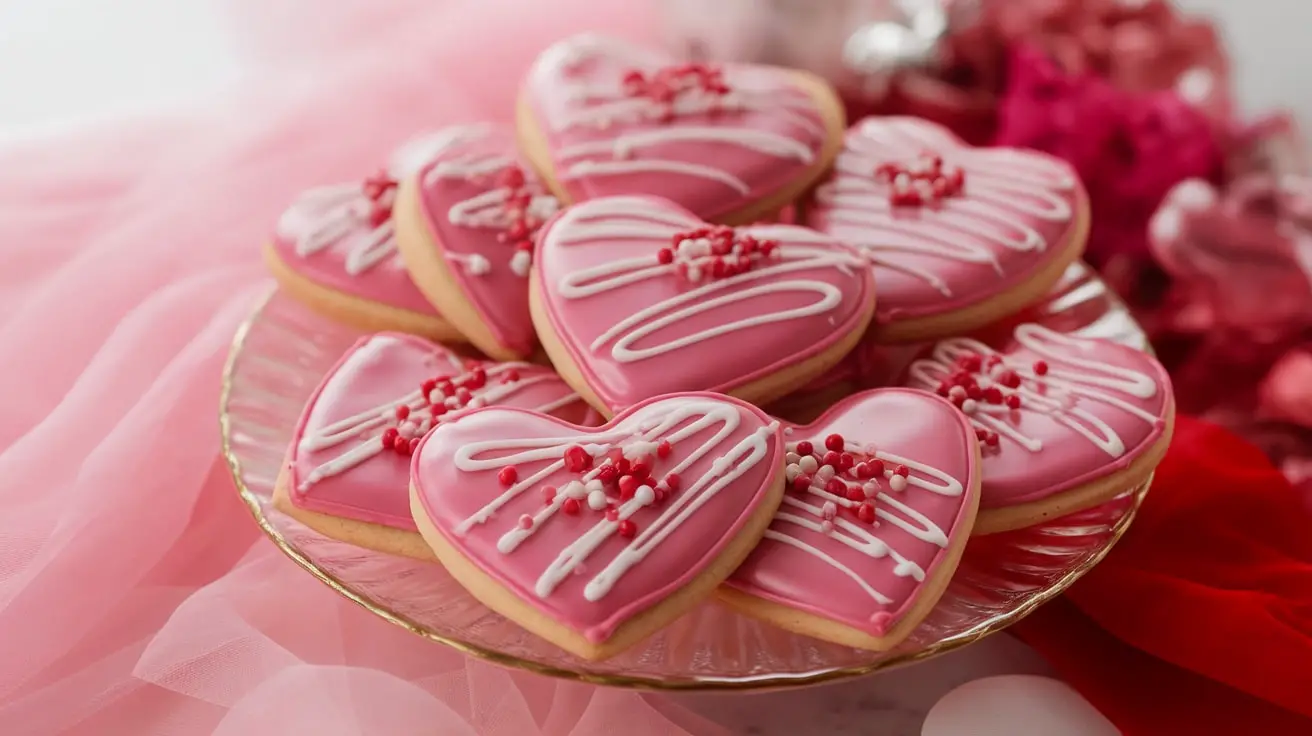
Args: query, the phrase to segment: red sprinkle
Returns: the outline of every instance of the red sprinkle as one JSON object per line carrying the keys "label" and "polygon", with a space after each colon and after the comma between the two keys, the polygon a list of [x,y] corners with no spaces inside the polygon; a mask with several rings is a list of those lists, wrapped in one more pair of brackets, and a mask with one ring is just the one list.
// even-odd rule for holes
{"label": "red sprinkle", "polygon": [[526,514],[520,517],[518,521],[519,528],[526,530],[532,528],[534,522],[532,517]]}
{"label": "red sprinkle", "polygon": [[590,454],[581,446],[577,445],[573,445],[566,449],[563,457],[566,469],[572,473],[579,473],[591,468],[593,460]]}
{"label": "red sprinkle", "polygon": [[843,452],[839,454],[838,461],[838,470],[845,472],[851,469],[855,463],[855,458],[849,453]]}
{"label": "red sprinkle", "polygon": [[991,404],[1002,404],[1004,400],[1004,396],[999,388],[995,386],[992,386],[984,391],[984,400]]}
{"label": "red sprinkle", "polygon": [[866,498],[862,487],[852,486],[846,488],[845,494],[834,494],[837,495],[845,495],[849,500],[856,501],[862,501]]}
{"label": "red sprinkle", "polygon": [[905,478],[909,476],[909,468],[903,464],[898,464],[894,470],[894,474],[899,475]]}
{"label": "red sprinkle", "polygon": [[563,512],[569,515],[577,515],[580,510],[580,504],[578,500],[571,498],[567,498],[561,506]]}
{"label": "red sprinkle", "polygon": [[395,414],[398,420],[404,421],[410,416],[410,406],[402,404],[396,407]]}
{"label": "red sprinkle", "polygon": [[829,450],[824,455],[821,461],[821,464],[831,466],[838,470],[840,461],[840,453],[833,450]]}
{"label": "red sprinkle", "polygon": [[658,251],[657,256],[658,263],[664,265],[668,265],[674,262],[674,254],[672,249],[668,248],[663,248]]}
{"label": "red sprinkle", "polygon": [[501,484],[508,487],[514,485],[518,478],[518,473],[515,466],[511,465],[502,468],[498,473],[498,479]]}
{"label": "red sprinkle", "polygon": [[620,477],[618,484],[621,500],[628,500],[632,498],[641,484],[640,480],[632,475]]}
{"label": "red sprinkle", "polygon": [[1021,408],[1022,403],[1020,396],[1015,394],[1013,394],[1006,397],[1006,406],[1010,409],[1015,410]]}
{"label": "red sprinkle", "polygon": [[1037,375],[1042,376],[1048,374],[1049,366],[1044,360],[1038,360],[1033,363],[1032,368],[1033,372]]}
{"label": "red sprinkle", "polygon": [[665,475],[664,482],[669,489],[673,492],[680,490],[681,486],[681,478],[676,473],[672,472]]}
{"label": "red sprinkle", "polygon": [[408,450],[407,454],[412,454],[418,449],[421,439],[421,438],[416,437],[410,439],[408,443]]}
{"label": "red sprinkle", "polygon": [[845,444],[843,437],[838,434],[830,434],[825,439],[825,445],[828,450],[836,452],[840,452],[844,450]]}
{"label": "red sprinkle", "polygon": [[812,443],[808,441],[802,441],[796,444],[796,452],[801,456],[806,456],[812,454],[814,450]]}
{"label": "red sprinkle", "polygon": [[668,440],[663,440],[658,444],[657,451],[657,457],[661,459],[668,458],[672,451],[672,446]]}
{"label": "red sprinkle", "polygon": [[618,528],[618,532],[621,537],[628,538],[633,538],[637,532],[637,528],[635,523],[628,519],[619,522]]}
{"label": "red sprinkle", "polygon": [[877,458],[866,461],[871,470],[872,477],[879,476],[883,476],[885,469],[885,465],[883,461]]}
{"label": "red sprinkle", "polygon": [[640,458],[631,464],[629,472],[631,477],[641,480],[649,478],[652,470],[652,461],[648,458]]}
{"label": "red sprinkle", "polygon": [[399,437],[399,431],[393,427],[388,427],[383,433],[381,437],[381,442],[384,449],[390,449]]}
{"label": "red sprinkle", "polygon": [[606,485],[612,485],[620,478],[619,473],[615,466],[607,464],[599,468],[596,478]]}
{"label": "red sprinkle", "polygon": [[812,481],[811,477],[805,473],[798,473],[792,482],[792,489],[799,492],[804,492],[810,488]]}
{"label": "red sprinkle", "polygon": [[997,432],[990,432],[986,438],[986,442],[989,446],[996,447],[999,445],[1000,437]]}
{"label": "red sprinkle", "polygon": [[613,506],[611,506],[606,509],[605,514],[606,519],[612,521],[618,520],[618,509]]}
{"label": "red sprinkle", "polygon": [[876,516],[874,506],[868,502],[862,502],[857,508],[857,515],[860,521],[867,523],[874,523]]}
{"label": "red sprinkle", "polygon": [[868,479],[874,476],[874,473],[869,464],[865,462],[857,463],[854,468],[857,477],[861,479]]}
{"label": "red sprinkle", "polygon": [[845,494],[847,490],[847,485],[840,479],[836,477],[832,477],[826,482],[825,489],[826,491],[832,494],[841,496]]}

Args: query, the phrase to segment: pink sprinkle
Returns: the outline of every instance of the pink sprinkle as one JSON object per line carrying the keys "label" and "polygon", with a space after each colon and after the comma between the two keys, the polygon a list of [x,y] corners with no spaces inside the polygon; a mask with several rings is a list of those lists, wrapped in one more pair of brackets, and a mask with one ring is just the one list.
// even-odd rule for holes
{"label": "pink sprinkle", "polygon": [[526,530],[532,528],[534,524],[532,517],[526,514],[520,517],[518,523],[519,527]]}

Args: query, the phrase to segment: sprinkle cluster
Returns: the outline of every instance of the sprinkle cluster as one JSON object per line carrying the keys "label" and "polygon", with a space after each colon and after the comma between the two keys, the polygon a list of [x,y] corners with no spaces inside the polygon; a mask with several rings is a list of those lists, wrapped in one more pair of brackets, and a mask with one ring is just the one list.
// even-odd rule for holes
{"label": "sprinkle cluster", "polygon": [[[620,518],[621,507],[635,500],[638,507],[661,505],[682,488],[682,480],[676,472],[657,473],[659,466],[670,458],[674,448],[669,440],[654,441],[634,440],[621,447],[606,448],[594,445],[570,445],[562,454],[564,469],[577,477],[559,486],[545,485],[538,490],[544,505],[552,505],[561,495],[560,511],[572,516],[587,511],[603,514],[608,520],[618,522],[618,532],[622,537],[631,538],[639,532],[636,523],[631,518]],[[514,465],[507,465],[498,470],[498,481],[509,488],[519,481],[519,471]],[[533,517],[526,514],[519,518],[520,527],[527,529],[534,525]],[[630,505],[630,516],[635,507]]]}
{"label": "sprinkle cluster", "polygon": [[809,493],[823,497],[821,529],[825,534],[831,531],[840,508],[849,511],[863,524],[876,524],[875,499],[883,488],[881,481],[896,493],[906,489],[910,472],[906,465],[887,463],[878,457],[876,447],[868,446],[857,452],[850,451],[848,442],[839,433],[826,436],[822,448],[809,441],[798,442],[788,449],[786,456],[786,479],[791,490],[801,493]]}
{"label": "sprinkle cluster", "polygon": [[[1023,403],[1021,394],[1022,374],[996,354],[984,356],[974,352],[967,352],[956,359],[951,367],[951,372],[936,386],[936,393],[950,400],[967,415],[974,415],[986,406],[1003,407],[1011,411],[1021,410]],[[977,427],[976,432],[979,439],[990,447],[996,448],[999,444],[999,433]],[[1042,377],[1048,373],[1049,367],[1044,360],[1035,360],[1030,367],[1033,376]]]}
{"label": "sprinkle cluster", "polygon": [[505,207],[508,224],[498,237],[501,242],[512,245],[515,250],[510,262],[511,270],[518,276],[527,277],[531,268],[535,234],[544,222],[544,215],[550,213],[541,211],[540,202],[535,202],[535,195],[523,170],[518,164],[510,164],[500,175],[500,184],[508,190]]}
{"label": "sprinkle cluster", "polygon": [[758,239],[750,235],[740,235],[734,228],[727,226],[708,226],[674,235],[670,246],[660,248],[657,254],[657,262],[663,265],[675,264],[676,273],[689,283],[732,277],[749,271],[756,266],[779,256],[779,243],[774,240]]}
{"label": "sprinkle cluster", "polygon": [[[420,387],[422,405],[416,409],[405,403],[394,408],[395,424],[386,428],[381,437],[382,448],[407,457],[415,451],[421,438],[440,422],[441,417],[457,410],[478,408],[485,405],[484,399],[473,392],[485,387],[489,380],[486,370],[475,362],[468,365],[466,373],[452,377],[446,376],[424,380]],[[513,383],[521,379],[517,369],[511,368],[499,374],[498,379],[502,384]]]}
{"label": "sprinkle cluster", "polygon": [[722,97],[730,93],[731,89],[724,80],[723,70],[716,66],[696,63],[689,63],[674,66],[664,67],[649,75],[640,70],[634,69],[625,73],[622,80],[625,93],[631,98],[645,98],[663,107],[661,121],[673,120],[675,103],[682,95],[697,94],[708,96]]}
{"label": "sprinkle cluster", "polygon": [[958,195],[963,191],[965,183],[965,172],[959,167],[945,164],[941,156],[925,152],[912,163],[892,162],[880,164],[875,171],[876,180],[890,184],[889,201],[894,206],[919,206],[925,204],[936,204],[949,197]]}
{"label": "sprinkle cluster", "polygon": [[378,227],[390,219],[392,215],[392,208],[399,182],[383,169],[375,174],[365,179],[362,184],[362,192],[369,201],[370,207],[366,214],[366,218],[371,227]]}

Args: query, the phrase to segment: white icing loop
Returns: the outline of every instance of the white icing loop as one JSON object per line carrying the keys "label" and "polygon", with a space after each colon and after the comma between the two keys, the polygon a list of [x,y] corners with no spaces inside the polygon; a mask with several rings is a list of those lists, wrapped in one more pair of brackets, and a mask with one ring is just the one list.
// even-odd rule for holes
{"label": "white icing loop", "polygon": [[968,418],[976,427],[995,432],[1034,452],[1042,451],[1042,441],[1021,432],[1007,417],[1013,411],[1047,416],[1083,437],[1114,458],[1122,456],[1127,449],[1122,438],[1108,423],[1080,405],[1080,401],[1093,401],[1112,407],[1154,426],[1160,421],[1159,417],[1126,400],[1153,398],[1159,390],[1158,382],[1149,375],[1098,360],[1098,352],[1107,348],[1102,343],[1063,335],[1036,324],[1022,324],[1014,330],[1016,343],[1051,364],[1048,373],[1041,377],[1034,373],[1032,365],[997,352],[981,342],[967,338],[954,338],[937,343],[930,358],[915,361],[909,368],[910,383],[932,390],[953,371],[956,359],[969,354],[1000,357],[1003,366],[1016,372],[1023,382],[1014,392],[1021,397],[1020,409],[980,402]]}
{"label": "white icing loop", "polygon": [[[745,68],[730,67],[723,70],[728,93],[714,93],[698,88],[685,89],[667,103],[629,94],[622,81],[627,69],[652,74],[671,62],[667,57],[607,38],[586,34],[558,43],[543,53],[531,73],[531,86],[558,93],[560,105],[549,107],[547,125],[557,132],[583,127],[599,134],[615,129],[614,135],[564,147],[556,153],[564,178],[628,175],[657,172],[718,181],[742,196],[750,194],[751,186],[724,168],[702,160],[671,159],[651,150],[663,146],[692,143],[744,148],[767,156],[808,164],[813,163],[825,128],[815,105],[805,91],[790,83],[786,75],[761,73]],[[749,126],[743,116],[764,113],[790,124],[798,132],[791,134]],[[632,130],[632,126],[709,115],[707,124],[671,124],[646,130]],[[580,78],[581,67],[599,65],[614,75],[601,83]],[[814,139],[805,141],[798,134]]]}
{"label": "white icing loop", "polygon": [[[849,132],[831,179],[816,190],[816,201],[829,208],[825,214],[828,232],[863,250],[876,268],[888,268],[920,279],[945,296],[953,296],[950,287],[933,269],[919,264],[916,256],[985,265],[1004,275],[994,247],[1025,253],[1043,251],[1051,244],[1024,218],[1066,223],[1074,217],[1069,200],[1078,183],[1071,171],[1060,162],[1038,154],[1010,149],[975,149],[964,144],[934,124],[907,118],[870,118]],[[903,217],[889,202],[889,185],[877,180],[874,173],[881,164],[912,162],[929,150],[966,173],[964,196],[946,198],[932,207],[921,207]]]}
{"label": "white icing loop", "polygon": [[[814,278],[778,279],[791,273],[830,268],[850,274],[861,264],[850,251],[834,247],[834,240],[802,228],[779,226],[756,226],[744,230],[755,237],[780,241],[776,258],[741,274],[705,283],[624,316],[591,343],[593,352],[608,349],[612,358],[621,363],[636,362],[756,326],[809,317],[833,311],[842,304],[843,292],[838,286]],[[694,218],[671,217],[654,203],[641,197],[591,201],[575,209],[575,217],[564,235],[555,235],[552,243],[567,247],[591,244],[598,241],[645,240],[655,244],[669,241],[680,231],[702,224]],[[579,299],[610,292],[650,279],[674,278],[674,265],[659,265],[652,256],[618,259],[566,274],[558,281],[557,292],[563,299]],[[741,319],[719,323],[701,331],[638,348],[634,343],[696,315],[718,311],[749,299],[762,304],[761,312]],[[771,311],[772,295],[811,294],[817,298],[807,304]]]}
{"label": "white icing loop", "polygon": [[[396,409],[401,406],[408,407],[416,424],[413,435],[421,438],[432,426],[432,417],[424,410],[428,405],[418,388],[393,400],[331,423],[303,436],[298,445],[298,453],[317,452],[353,442],[345,451],[317,465],[299,481],[298,490],[305,492],[319,481],[348,471],[384,451],[380,438],[387,428],[396,424]],[[483,387],[469,391],[473,398],[469,406],[448,412],[440,418],[444,422],[480,407],[504,402],[515,394],[531,386],[559,380],[556,376],[548,374],[531,375],[505,383],[495,380],[508,371],[530,369],[535,367],[524,363],[505,363],[485,366],[487,381]],[[539,413],[550,413],[582,399],[576,393],[569,394],[535,408]],[[447,377],[456,383],[468,376],[460,359],[449,353],[441,354],[451,367]],[[442,374],[438,368],[434,375]]]}
{"label": "white icing loop", "polygon": [[[679,443],[709,431],[713,431],[667,471],[683,475],[685,484],[654,519],[584,586],[583,596],[588,600],[600,600],[618,581],[711,500],[769,455],[771,437],[779,430],[777,422],[761,427],[728,448],[722,446],[742,423],[741,410],[733,404],[707,399],[667,399],[642,408],[609,430],[590,435],[586,450],[596,458],[615,446],[626,448],[635,442],[644,447],[666,440],[683,452]],[[508,438],[468,443],[457,449],[452,462],[460,472],[492,472],[510,464],[520,468],[540,466],[526,478],[520,480],[454,528],[457,535],[469,534],[478,526],[491,522],[502,508],[528,490],[533,489],[564,468],[563,450],[579,442],[574,434],[555,437]],[[539,597],[549,597],[559,585],[581,567],[605,541],[618,533],[619,524],[646,506],[643,498],[636,496],[619,505],[617,520],[602,518],[558,554],[542,572],[534,587]],[[508,555],[552,518],[569,498],[579,498],[576,493],[560,492],[532,517],[532,524],[526,527],[510,519],[496,547]],[[689,467],[714,453],[710,471],[695,477],[687,477]],[[600,471],[601,464],[582,475],[583,483],[593,480]]]}
{"label": "white icing loop", "polygon": [[[862,575],[823,550],[787,530],[788,524],[820,534],[875,559],[887,558],[893,562],[895,575],[923,582],[927,572],[913,561],[896,550],[877,534],[878,526],[859,523],[833,513],[839,508],[853,509],[861,503],[826,491],[824,479],[815,478],[805,493],[808,498],[799,498],[794,492],[786,495],[770,529],[763,535],[766,539],[785,544],[818,559],[851,579],[879,605],[890,605],[893,600],[873,587]],[[950,543],[947,533],[926,516],[897,498],[879,491],[874,498],[875,518],[897,527],[922,542],[944,548]],[[944,496],[960,496],[965,492],[962,481],[939,469],[895,454],[878,451],[873,456],[885,463],[884,478],[891,481],[896,465],[905,465],[912,472],[907,478],[909,486]],[[849,443],[844,449],[855,454],[865,454],[861,447]]]}

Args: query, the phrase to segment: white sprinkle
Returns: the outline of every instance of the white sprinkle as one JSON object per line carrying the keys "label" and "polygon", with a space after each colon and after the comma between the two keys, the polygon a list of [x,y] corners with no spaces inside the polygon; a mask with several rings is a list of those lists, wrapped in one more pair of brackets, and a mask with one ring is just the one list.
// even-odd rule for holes
{"label": "white sprinkle", "polygon": [[789,464],[794,464],[798,463],[800,459],[800,455],[795,452],[788,452],[785,457],[785,461]]}
{"label": "white sprinkle", "polygon": [[804,473],[813,474],[819,466],[818,462],[814,456],[808,455],[800,459],[799,466]]}
{"label": "white sprinkle", "polygon": [[[877,495],[880,489],[877,483],[874,480],[866,482],[862,488],[864,494],[867,498],[871,498]],[[900,478],[900,476],[896,476],[895,477]]]}
{"label": "white sprinkle", "polygon": [[964,398],[967,396],[967,392],[965,388],[961,386],[953,386],[949,391],[949,398],[955,399]]}
{"label": "white sprinkle", "polygon": [[532,261],[532,257],[529,251],[520,250],[515,252],[510,262],[511,269],[517,276],[526,277],[529,275]]}
{"label": "white sprinkle", "polygon": [[826,465],[821,467],[820,467],[816,473],[816,477],[822,481],[827,481],[835,475],[834,467],[830,465]]}
{"label": "white sprinkle", "polygon": [[837,507],[833,501],[826,501],[822,507],[822,517],[826,519],[831,519],[835,517],[837,512]]}
{"label": "white sprinkle", "polygon": [[900,475],[894,474],[889,480],[889,484],[891,489],[896,492],[901,492],[905,490],[907,486],[907,479]]}
{"label": "white sprinkle", "polygon": [[604,509],[608,506],[606,495],[603,491],[595,490],[588,493],[587,499],[589,507],[594,510],[600,510]]}
{"label": "white sprinkle", "polygon": [[479,254],[470,254],[464,262],[466,272],[472,275],[479,276],[487,274],[491,269],[491,264],[485,257]]}
{"label": "white sprinkle", "polygon": [[604,486],[601,480],[596,478],[594,478],[586,482],[586,488],[588,492],[598,492],[604,490]]}
{"label": "white sprinkle", "polygon": [[786,480],[789,482],[793,481],[801,471],[800,467],[795,462],[790,464],[786,465],[785,472]]}
{"label": "white sprinkle", "polygon": [[569,498],[581,500],[587,497],[588,491],[581,482],[575,480],[568,483],[563,490],[564,494]]}
{"label": "white sprinkle", "polygon": [[967,399],[962,403],[961,410],[967,414],[973,414],[976,410],[978,406],[976,401],[972,399]]}
{"label": "white sprinkle", "polygon": [[634,499],[644,506],[651,505],[655,500],[654,488],[644,485],[636,489]]}

